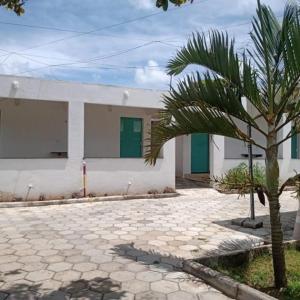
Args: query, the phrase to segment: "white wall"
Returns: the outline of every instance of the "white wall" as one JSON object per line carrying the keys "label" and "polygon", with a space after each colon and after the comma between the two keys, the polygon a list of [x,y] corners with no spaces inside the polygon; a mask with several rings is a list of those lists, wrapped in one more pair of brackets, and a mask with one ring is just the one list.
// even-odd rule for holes
{"label": "white wall", "polygon": [[0,123],[0,158],[42,158],[54,156],[50,152],[67,152],[67,136],[68,106],[66,102],[33,101],[15,100],[12,99],[8,100],[0,100],[0,110],[1,114]]}
{"label": "white wall", "polygon": [[85,104],[85,158],[116,158],[120,157],[120,118],[123,117],[143,118],[143,139],[145,144],[145,139],[149,138],[149,132],[151,128],[151,120],[157,111],[153,109],[135,108],[127,108],[116,106],[110,106],[94,104]]}
{"label": "white wall", "polygon": [[[62,197],[70,198],[72,193],[79,192],[82,188],[82,159],[0,159],[0,201],[9,200],[15,197],[21,197],[24,199],[37,199],[42,193],[49,199],[56,199]],[[128,193],[128,194],[147,193],[150,189],[155,189],[161,192],[167,187],[175,188],[175,148],[174,141],[170,141],[164,147],[165,159],[158,159],[156,166],[145,165],[144,159],[105,158],[101,159],[86,159],[87,169],[87,192],[102,195],[106,194],[110,195]],[[34,187],[32,189],[28,188],[30,184]]]}
{"label": "white wall", "polygon": [[144,159],[140,158],[135,159],[129,158],[94,159],[86,159],[88,179],[87,180],[88,190],[97,193],[105,194],[106,193],[118,194],[129,193],[144,193],[152,189],[163,191],[165,187],[170,187],[175,188],[175,141],[173,140],[165,144],[164,149],[164,158],[159,158],[155,166],[146,165]]}
{"label": "white wall", "polygon": [[[4,75],[0,75],[0,98],[7,98],[49,101],[66,101],[92,103],[111,105],[134,107],[157,108],[163,108],[163,104],[161,100],[162,91],[129,88],[96,84],[86,84],[71,82],[24,77]],[[129,97],[124,97],[125,90]]]}
{"label": "white wall", "polygon": [[176,176],[179,177],[183,177],[183,145],[184,147],[183,140],[183,136],[180,136],[175,138],[175,148],[176,154],[175,152],[176,162]]}
{"label": "white wall", "polygon": [[[213,158],[211,168],[211,176],[221,176],[230,169],[237,166],[243,162],[248,163],[248,159],[224,159],[225,138],[221,136],[214,136],[213,153]],[[300,171],[300,159],[291,159],[291,140],[289,139],[283,144],[281,148],[282,154],[282,158],[279,159],[280,177],[281,182],[284,181],[290,177],[295,175],[295,171],[299,173]],[[282,135],[285,136],[289,132],[291,124],[289,124],[284,127]],[[254,163],[258,163],[265,167],[265,163],[264,159],[254,159]]]}

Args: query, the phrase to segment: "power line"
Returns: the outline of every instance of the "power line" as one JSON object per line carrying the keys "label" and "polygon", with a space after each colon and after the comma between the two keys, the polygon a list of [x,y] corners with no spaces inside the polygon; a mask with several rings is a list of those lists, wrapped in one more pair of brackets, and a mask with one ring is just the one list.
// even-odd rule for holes
{"label": "power line", "polygon": [[[31,70],[31,71],[35,71],[51,67],[60,67],[76,65],[81,64],[92,63],[96,61],[102,60],[117,56],[145,47],[158,42],[160,41],[153,41],[151,42],[146,43],[134,47],[122,50],[118,51],[120,52],[113,53],[109,55],[99,57],[95,57],[83,60],[67,63],[47,65],[43,67],[32,69]],[[22,72],[18,73],[19,75],[25,73],[27,73],[27,71]]]}
{"label": "power line", "polygon": [[[164,13],[163,11],[159,11],[159,12],[154,13],[135,18],[126,20],[122,22],[109,25],[99,28],[88,31],[83,32],[79,32],[73,35],[58,39],[47,42],[27,48],[22,50],[22,51],[26,51],[54,44],[64,41],[69,40],[80,37],[86,35],[93,34],[100,31],[109,29],[113,28],[132,23],[138,21],[153,17]],[[196,4],[199,4],[207,1],[209,0],[203,0],[200,2]],[[176,8],[172,8],[168,11],[172,11],[176,10]],[[42,27],[44,26],[39,26]]]}
{"label": "power line", "polygon": [[[59,60],[67,60],[71,63],[54,64],[50,64],[33,59],[27,57],[38,57],[52,59],[57,59],[54,58],[30,54],[25,54],[20,52],[10,51],[5,50],[0,48],[0,51],[6,52],[0,56],[6,56],[0,64],[2,64],[10,58],[11,54],[15,54],[32,61],[37,63],[45,65],[44,67],[36,68],[30,71],[37,71],[41,69],[47,68],[66,67],[74,65],[83,64],[95,64],[95,61],[106,59],[124,54],[149,45],[156,43],[158,43],[172,47],[177,48],[177,46],[169,43],[166,41],[149,41],[149,42],[136,46],[132,48],[121,50],[115,53],[105,56],[90,58],[83,60],[73,61],[75,60],[56,58]],[[110,25],[97,29],[89,31],[80,31],[57,28],[58,27],[52,27],[33,25],[23,24],[4,22],[0,21],[0,23],[19,26],[23,26],[27,27],[40,29],[45,30],[50,30],[63,31],[75,33],[74,35],[59,39],[25,49],[22,51],[26,51],[58,42],[78,37],[83,35],[94,34],[99,31],[134,22],[140,20],[149,18],[160,14],[164,12],[159,12],[132,19],[122,22]],[[239,26],[247,25],[251,23],[251,22],[244,22],[223,27],[224,28],[231,28]],[[134,66],[128,66],[128,68],[138,68],[140,67]],[[198,4],[208,1],[204,0],[196,4]],[[18,73],[20,74],[29,72],[29,70],[24,72]],[[77,68],[89,68],[87,67],[81,67],[77,66]],[[209,32],[209,30],[202,32]],[[177,8],[173,8],[172,10]]]}
{"label": "power line", "polygon": [[[12,54],[12,53],[15,54],[23,56],[27,56],[44,58],[48,59],[57,60],[73,61],[75,60],[59,58],[49,57],[39,55],[29,54],[25,54],[21,52],[13,51],[9,51],[4,49],[0,49],[0,51],[5,52],[5,54],[0,55],[0,57],[5,56],[9,53]],[[151,41],[148,43],[156,42],[176,49],[181,46],[177,45],[170,44],[170,42],[164,41]],[[247,21],[249,22],[246,22],[230,25],[223,28],[229,28],[241,26],[250,24],[251,22]],[[207,33],[211,30],[205,30],[207,31],[203,31],[203,33]],[[41,27],[41,28],[45,28],[44,27]],[[48,28],[49,27],[45,27],[46,28]],[[23,50],[24,51],[27,49]],[[1,20],[0,22],[1,24]],[[28,48],[27,50],[29,50]]]}
{"label": "power line", "polygon": [[[10,22],[0,21],[0,24],[12,26],[23,27],[40,30],[45,30],[63,32],[74,33],[79,34],[83,34],[108,37],[119,39],[127,39],[127,37],[123,35],[119,35],[103,33],[98,33],[94,32],[90,33],[86,31],[67,29],[55,27],[42,26],[38,25],[25,24],[17,23]],[[142,41],[146,42],[150,40],[148,40],[140,38],[131,38],[131,40]],[[170,43],[173,40],[169,40]]]}

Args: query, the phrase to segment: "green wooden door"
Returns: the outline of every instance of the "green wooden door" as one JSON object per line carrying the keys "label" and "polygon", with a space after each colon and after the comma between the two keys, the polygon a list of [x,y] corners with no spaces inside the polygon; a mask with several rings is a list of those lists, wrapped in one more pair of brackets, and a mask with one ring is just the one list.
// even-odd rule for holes
{"label": "green wooden door", "polygon": [[196,134],[192,134],[191,137],[191,173],[208,173],[209,171],[209,135],[207,134],[202,133],[198,133]]}
{"label": "green wooden door", "polygon": [[137,158],[142,157],[142,139],[143,123],[142,119],[138,118],[133,118],[121,117],[120,124],[120,158]]}
{"label": "green wooden door", "polygon": [[[297,159],[298,157],[298,135],[296,134],[297,135],[293,135],[291,139],[291,158],[293,159]],[[296,131],[295,130],[294,126],[292,129],[292,132]]]}

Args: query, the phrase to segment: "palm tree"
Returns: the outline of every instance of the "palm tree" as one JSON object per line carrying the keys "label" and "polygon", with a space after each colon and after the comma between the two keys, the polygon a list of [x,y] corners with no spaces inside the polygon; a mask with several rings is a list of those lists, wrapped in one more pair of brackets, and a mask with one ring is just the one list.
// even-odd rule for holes
{"label": "palm tree", "polygon": [[24,12],[25,11],[23,6],[27,0],[0,0],[0,6],[2,6],[8,9],[13,11],[18,15],[22,15]]}
{"label": "palm tree", "polygon": [[168,8],[169,2],[173,3],[174,5],[179,6],[187,2],[188,1],[193,2],[193,0],[156,0],[156,5],[157,7],[161,7],[165,10],[169,9]]}
{"label": "palm tree", "polygon": [[[283,17],[280,22],[269,7],[261,4],[258,0],[258,7],[252,22],[253,29],[250,34],[253,46],[240,53],[236,52],[234,39],[229,39],[227,33],[212,30],[206,38],[205,33],[195,33],[189,40],[186,46],[179,50],[174,58],[169,61],[167,68],[169,75],[177,75],[182,73],[185,68],[191,65],[198,65],[205,68],[206,72],[193,72],[177,83],[177,88],[170,91],[164,98],[165,109],[161,115],[161,121],[159,125],[153,132],[151,143],[147,149],[145,158],[148,163],[155,164],[156,159],[163,144],[177,136],[195,133],[205,133],[225,136],[252,143],[265,151],[266,179],[266,186],[260,188],[260,196],[266,195],[269,203],[271,230],[273,265],[275,281],[275,286],[279,288],[287,285],[282,226],[281,227],[279,197],[283,189],[279,187],[279,176],[278,153],[279,145],[295,134],[300,133],[300,102],[297,98],[296,88],[299,82],[300,74],[300,7],[295,3],[290,2],[285,8]],[[264,143],[260,143],[253,139],[238,124],[242,123],[249,125],[264,137]],[[246,99],[247,103],[255,108],[256,114],[250,114],[242,103],[242,98]],[[294,123],[294,129],[281,138],[283,128],[292,122]]]}

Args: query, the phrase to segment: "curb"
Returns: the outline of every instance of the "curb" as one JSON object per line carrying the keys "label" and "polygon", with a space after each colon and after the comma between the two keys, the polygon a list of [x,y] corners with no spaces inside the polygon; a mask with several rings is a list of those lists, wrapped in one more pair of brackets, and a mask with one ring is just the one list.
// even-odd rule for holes
{"label": "curb", "polygon": [[179,196],[181,194],[174,192],[176,193],[153,194],[132,195],[112,196],[100,197],[86,198],[70,199],[48,200],[43,201],[11,202],[0,202],[0,208],[7,208],[28,207],[48,206],[53,205],[74,204],[83,203],[93,203],[111,201],[131,200],[146,199],[154,199],[171,198]]}
{"label": "curb", "polygon": [[184,271],[201,279],[209,284],[213,287],[222,292],[226,295],[234,299],[241,300],[275,300],[277,299],[244,284],[239,283],[229,277],[224,275],[219,272],[192,260],[187,260],[183,262],[183,269]]}

